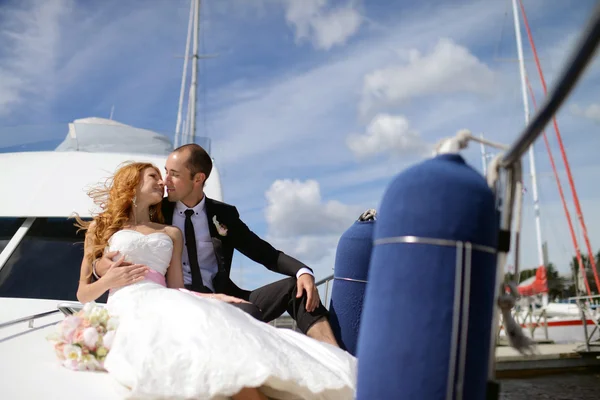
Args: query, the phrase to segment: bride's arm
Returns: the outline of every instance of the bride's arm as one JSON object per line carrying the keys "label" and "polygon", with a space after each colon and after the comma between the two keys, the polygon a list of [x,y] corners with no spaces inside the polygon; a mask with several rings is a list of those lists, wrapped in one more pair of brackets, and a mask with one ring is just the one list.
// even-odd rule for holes
{"label": "bride's arm", "polygon": [[172,288],[184,288],[183,272],[182,267],[183,236],[181,230],[176,227],[167,227],[165,230],[172,240],[174,245],[171,260],[168,268],[166,274],[167,287]]}
{"label": "bride's arm", "polygon": [[87,257],[92,250],[92,237],[91,233],[95,227],[95,223],[93,221],[86,233],[84,244],[84,254],[81,266],[80,278],[77,293],[77,299],[82,303],[86,303],[95,300],[104,294],[108,289],[106,279],[101,279],[91,283],[92,270],[92,266]]}
{"label": "bride's arm", "polygon": [[82,303],[92,302],[104,294],[107,290],[124,286],[143,280],[148,269],[146,266],[137,264],[122,266],[125,257],[121,256],[117,261],[111,263],[107,271],[99,280],[92,282],[92,266],[88,259],[87,255],[93,250],[93,245],[92,232],[96,225],[92,222],[87,231],[84,246],[84,256],[82,261],[79,284],[77,294],[77,299]]}

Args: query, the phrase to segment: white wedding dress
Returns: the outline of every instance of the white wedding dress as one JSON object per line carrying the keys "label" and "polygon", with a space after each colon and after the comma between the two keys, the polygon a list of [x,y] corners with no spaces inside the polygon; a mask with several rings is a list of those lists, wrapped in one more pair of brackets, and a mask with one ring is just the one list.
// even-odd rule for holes
{"label": "white wedding dress", "polygon": [[[288,329],[280,329],[256,320],[244,312],[224,302],[214,299],[201,298],[186,292],[167,288],[149,279],[111,292],[107,305],[109,312],[119,317],[119,325],[110,351],[105,362],[105,368],[120,383],[128,387],[132,398],[226,399],[246,387],[260,387],[263,394],[276,399],[353,399],[355,392],[357,360],[347,352]],[[166,273],[171,257],[173,245],[169,236],[163,233],[144,234],[130,230],[121,230],[114,234],[109,241],[110,251],[119,250],[129,262],[145,264],[162,277]]]}

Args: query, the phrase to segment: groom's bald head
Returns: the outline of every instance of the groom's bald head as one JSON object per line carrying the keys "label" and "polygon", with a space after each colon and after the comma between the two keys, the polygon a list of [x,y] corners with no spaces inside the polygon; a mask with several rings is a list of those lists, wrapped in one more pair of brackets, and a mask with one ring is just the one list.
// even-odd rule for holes
{"label": "groom's bald head", "polygon": [[204,148],[197,144],[184,144],[173,151],[185,159],[185,166],[191,173],[192,178],[198,173],[203,173],[207,180],[212,170],[213,163],[211,158]]}

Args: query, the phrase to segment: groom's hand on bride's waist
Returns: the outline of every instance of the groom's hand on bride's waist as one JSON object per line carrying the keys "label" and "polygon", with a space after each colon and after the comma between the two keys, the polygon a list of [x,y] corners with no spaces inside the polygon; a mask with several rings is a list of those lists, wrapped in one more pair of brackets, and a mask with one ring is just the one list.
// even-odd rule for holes
{"label": "groom's hand on bride's waist", "polygon": [[146,271],[149,267],[139,264],[133,264],[130,262],[124,260],[124,256],[116,258],[119,254],[119,251],[113,251],[111,252],[107,252],[103,254],[102,258],[95,260],[92,264],[92,268],[94,276],[98,279],[106,275],[109,270],[114,267],[131,267],[135,266],[140,267],[145,267]]}
{"label": "groom's hand on bride's waist", "polygon": [[124,266],[122,264],[124,261],[124,257],[121,257],[111,265],[106,274],[102,278],[105,282],[107,289],[113,289],[123,287],[143,280],[148,271],[148,267],[138,264],[132,264]]}

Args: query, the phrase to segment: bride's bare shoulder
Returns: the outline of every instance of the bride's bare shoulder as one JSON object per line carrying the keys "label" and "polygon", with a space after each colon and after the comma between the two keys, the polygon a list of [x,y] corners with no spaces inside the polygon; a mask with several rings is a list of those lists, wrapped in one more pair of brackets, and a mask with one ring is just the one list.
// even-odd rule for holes
{"label": "bride's bare shoulder", "polygon": [[152,232],[159,233],[164,233],[170,236],[172,236],[176,234],[179,229],[173,226],[158,223],[154,222],[150,222],[147,226]]}
{"label": "bride's bare shoulder", "polygon": [[172,226],[164,225],[162,231],[166,233],[168,235],[175,241],[179,241],[183,240],[183,235],[181,231],[178,227],[174,226]]}
{"label": "bride's bare shoulder", "polygon": [[181,231],[178,227],[174,226],[157,223],[153,223],[149,226],[157,232],[160,232],[165,233],[170,236],[173,240],[178,240],[176,239],[182,240],[183,236],[183,235]]}

